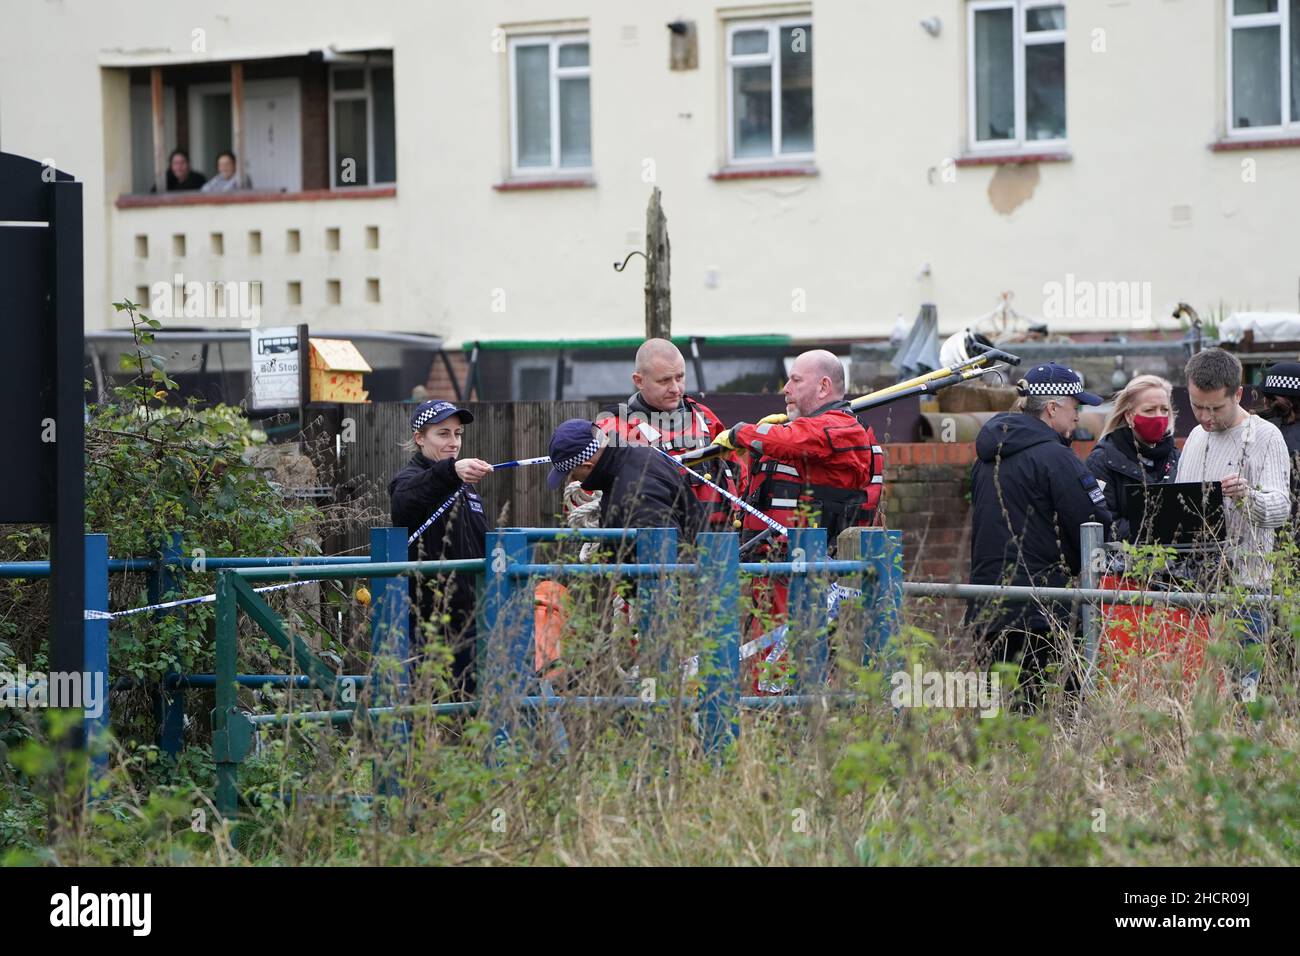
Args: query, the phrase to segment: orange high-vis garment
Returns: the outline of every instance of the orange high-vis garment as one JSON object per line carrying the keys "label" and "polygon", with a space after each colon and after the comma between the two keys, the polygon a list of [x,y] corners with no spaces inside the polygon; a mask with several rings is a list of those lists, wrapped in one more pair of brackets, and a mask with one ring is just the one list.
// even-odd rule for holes
{"label": "orange high-vis garment", "polygon": [[554,666],[560,660],[562,647],[562,636],[568,620],[568,589],[555,581],[543,580],[535,588],[534,596],[535,672],[547,679],[553,679],[563,674],[563,668]]}

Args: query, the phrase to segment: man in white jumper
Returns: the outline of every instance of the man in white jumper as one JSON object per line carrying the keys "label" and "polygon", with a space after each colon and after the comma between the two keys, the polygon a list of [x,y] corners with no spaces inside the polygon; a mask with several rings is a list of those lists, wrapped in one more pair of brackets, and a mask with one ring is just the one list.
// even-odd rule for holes
{"label": "man in white jumper", "polygon": [[[1268,592],[1273,574],[1269,556],[1274,547],[1274,532],[1290,515],[1290,458],[1281,431],[1271,423],[1245,410],[1240,404],[1242,393],[1242,363],[1233,355],[1220,349],[1208,349],[1193,356],[1185,366],[1190,401],[1199,425],[1188,436],[1178,463],[1177,482],[1221,482],[1225,503],[1225,550],[1232,583],[1256,593]],[[1267,631],[1267,617],[1263,606],[1248,606],[1238,612],[1245,628],[1244,643],[1262,641]],[[1253,671],[1242,680],[1242,699],[1253,700],[1256,677]]]}

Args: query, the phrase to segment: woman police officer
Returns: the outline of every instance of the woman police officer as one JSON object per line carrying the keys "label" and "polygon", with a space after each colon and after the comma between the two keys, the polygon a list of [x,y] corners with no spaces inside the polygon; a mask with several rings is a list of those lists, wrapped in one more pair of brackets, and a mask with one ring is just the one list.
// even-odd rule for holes
{"label": "woman police officer", "polygon": [[[409,560],[450,560],[484,558],[487,523],[482,500],[473,486],[493,470],[490,464],[477,458],[460,458],[465,426],[473,422],[472,413],[449,402],[432,400],[421,403],[411,415],[412,438],[404,446],[414,455],[389,483],[392,525],[416,533],[437,510],[447,507],[409,546]],[[475,582],[473,574],[456,573],[431,579],[410,581],[412,606],[419,611],[412,621],[412,651],[421,656],[427,639],[426,625],[435,629],[444,611],[448,617],[441,629],[453,655],[452,686],[466,696],[475,691]]]}

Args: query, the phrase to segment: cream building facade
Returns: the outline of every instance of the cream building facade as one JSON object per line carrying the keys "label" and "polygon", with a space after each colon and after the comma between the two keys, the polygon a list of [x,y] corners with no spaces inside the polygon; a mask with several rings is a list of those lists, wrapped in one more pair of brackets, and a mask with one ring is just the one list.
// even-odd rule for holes
{"label": "cream building facade", "polygon": [[[309,323],[314,332],[367,329],[461,341],[634,337],[642,333],[642,260],[618,274],[610,265],[643,245],[646,198],[660,187],[671,233],[674,331],[703,336],[770,334],[839,341],[888,336],[897,316],[934,301],[945,332],[988,312],[1006,289],[1019,310],[1059,330],[1177,328],[1166,316],[1178,299],[1206,308],[1294,309],[1298,292],[1294,212],[1300,202],[1300,1],[1286,0],[849,0],[743,5],[687,0],[667,5],[625,0],[370,0],[197,3],[155,0],[13,0],[0,39],[0,149],[54,162],[85,183],[87,329],[121,328],[109,302],[188,282],[257,284],[261,324]],[[188,145],[195,167],[210,175],[232,118],[231,64],[240,64],[244,165],[255,191],[153,195],[153,68],[161,69],[161,146]],[[167,322],[238,331],[249,324],[229,292]]]}

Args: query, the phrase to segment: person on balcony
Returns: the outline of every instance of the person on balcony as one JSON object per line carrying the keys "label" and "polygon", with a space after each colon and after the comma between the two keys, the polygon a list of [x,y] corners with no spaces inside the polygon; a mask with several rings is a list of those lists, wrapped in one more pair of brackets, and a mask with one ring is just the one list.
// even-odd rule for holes
{"label": "person on balcony", "polygon": [[198,190],[202,189],[206,182],[206,176],[191,167],[188,153],[183,148],[176,148],[171,152],[166,179],[166,188],[168,192],[177,191]]}
{"label": "person on balcony", "polygon": [[205,193],[227,193],[239,190],[252,188],[251,180],[245,177],[242,184],[238,173],[236,158],[232,152],[224,151],[218,155],[217,162],[218,174],[204,184],[201,191]]}

